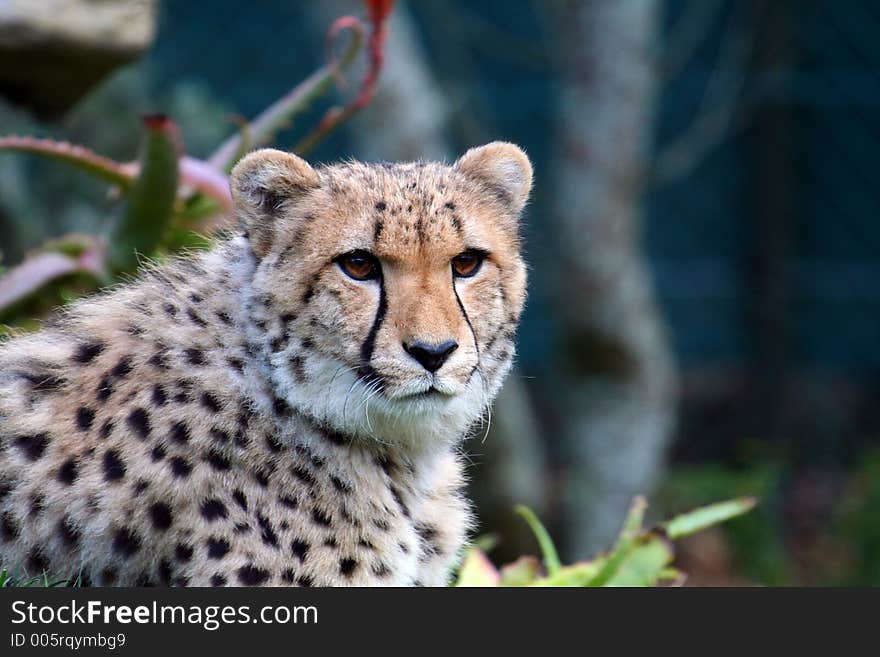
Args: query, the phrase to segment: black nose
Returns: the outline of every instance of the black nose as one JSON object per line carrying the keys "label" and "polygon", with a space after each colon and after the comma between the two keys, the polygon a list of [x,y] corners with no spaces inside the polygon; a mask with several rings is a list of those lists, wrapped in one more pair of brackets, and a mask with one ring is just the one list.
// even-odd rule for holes
{"label": "black nose", "polygon": [[414,341],[410,343],[404,343],[404,349],[427,370],[432,373],[436,371],[445,363],[448,358],[458,347],[458,343],[451,340],[435,345],[430,344],[420,341]]}

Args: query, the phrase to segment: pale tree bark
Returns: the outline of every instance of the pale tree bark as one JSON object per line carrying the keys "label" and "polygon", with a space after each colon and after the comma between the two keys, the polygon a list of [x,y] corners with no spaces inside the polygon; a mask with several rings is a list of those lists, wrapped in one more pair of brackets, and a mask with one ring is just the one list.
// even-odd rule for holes
{"label": "pale tree bark", "polygon": [[[407,3],[398,0],[390,20],[385,63],[374,100],[351,124],[353,156],[363,160],[390,161],[421,159],[450,161],[456,156],[445,133],[451,110],[438,81],[432,72]],[[541,428],[535,416],[530,394],[520,373],[515,369],[495,402],[491,423],[475,429],[474,436],[465,447],[471,459],[472,491],[475,496],[481,523],[479,531],[497,533],[502,540],[500,551],[511,558],[525,551],[534,551],[534,540],[525,525],[512,511],[515,504],[526,504],[540,513],[546,508],[545,461]],[[336,16],[359,10],[351,0],[331,0],[310,5],[311,20],[316,27],[328,25]],[[359,79],[356,69],[351,75],[352,81]]]}
{"label": "pale tree bark", "polygon": [[594,0],[553,3],[562,91],[558,122],[557,159],[553,172],[556,203],[556,235],[560,269],[556,287],[563,338],[559,346],[558,407],[565,453],[564,464],[563,511],[569,557],[584,557],[610,545],[633,495],[650,493],[660,473],[676,416],[676,373],[641,244],[642,201],[657,91],[656,45],[660,0]]}

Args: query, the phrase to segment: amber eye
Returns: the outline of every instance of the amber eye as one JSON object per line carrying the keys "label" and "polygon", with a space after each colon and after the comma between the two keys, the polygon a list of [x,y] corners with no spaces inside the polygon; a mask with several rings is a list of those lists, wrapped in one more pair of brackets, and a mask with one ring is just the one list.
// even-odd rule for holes
{"label": "amber eye", "polygon": [[465,278],[473,276],[478,272],[486,256],[484,252],[474,249],[470,249],[456,256],[452,260],[452,267],[454,275],[458,277]]}
{"label": "amber eye", "polygon": [[341,255],[336,260],[339,266],[346,275],[355,280],[362,281],[370,280],[378,278],[381,272],[381,269],[377,259],[373,255],[366,251],[359,250]]}

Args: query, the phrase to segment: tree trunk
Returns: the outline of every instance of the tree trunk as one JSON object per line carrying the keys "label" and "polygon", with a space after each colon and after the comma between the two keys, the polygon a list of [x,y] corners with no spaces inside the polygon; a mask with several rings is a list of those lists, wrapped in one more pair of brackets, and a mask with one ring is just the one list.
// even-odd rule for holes
{"label": "tree trunk", "polygon": [[562,324],[557,383],[565,468],[562,503],[569,557],[582,558],[608,546],[618,529],[632,496],[650,493],[663,466],[665,451],[675,424],[677,380],[667,335],[661,320],[641,243],[641,213],[656,97],[656,33],[659,26],[659,0],[594,0],[553,4],[559,44],[559,61],[562,85],[556,165],[553,174],[556,193],[556,232],[559,270],[557,307]]}

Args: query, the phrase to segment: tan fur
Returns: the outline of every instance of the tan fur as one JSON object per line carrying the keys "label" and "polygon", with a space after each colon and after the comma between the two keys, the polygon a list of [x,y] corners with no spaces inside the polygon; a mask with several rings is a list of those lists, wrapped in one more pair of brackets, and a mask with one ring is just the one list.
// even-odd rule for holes
{"label": "tan fur", "polygon": [[[242,230],[203,254],[158,266],[117,291],[78,303],[41,331],[0,344],[0,564],[22,574],[77,575],[96,585],[379,585],[444,584],[458,556],[470,523],[458,447],[461,439],[487,409],[512,361],[514,332],[525,297],[525,269],[519,254],[518,218],[531,184],[531,165],[519,149],[506,143],[471,150],[452,167],[436,164],[367,165],[353,162],[314,169],[294,155],[266,150],[247,155],[233,172],[233,195]],[[382,281],[356,281],[343,274],[335,257],[357,249],[373,252],[382,264]],[[447,362],[432,375],[402,348],[412,340],[459,343]],[[452,279],[450,259],[472,247],[488,252],[487,260],[474,278]]]}

